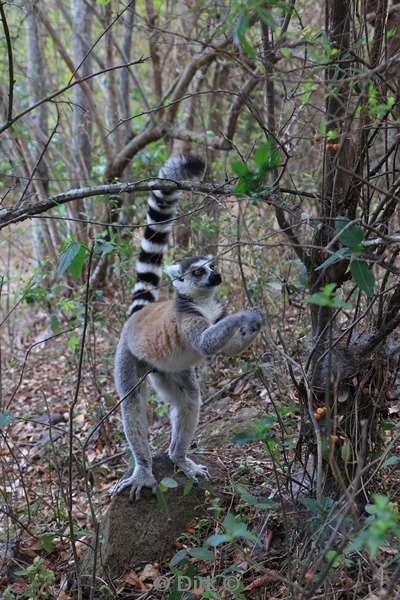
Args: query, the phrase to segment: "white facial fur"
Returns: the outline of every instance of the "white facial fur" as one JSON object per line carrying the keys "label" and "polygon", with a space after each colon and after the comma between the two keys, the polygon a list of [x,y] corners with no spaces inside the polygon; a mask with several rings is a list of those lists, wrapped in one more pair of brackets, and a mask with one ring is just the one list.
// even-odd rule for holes
{"label": "white facial fur", "polygon": [[[163,269],[171,279],[174,286],[179,294],[193,299],[198,298],[204,298],[213,296],[216,290],[216,286],[212,286],[208,285],[210,275],[216,270],[210,266],[213,266],[214,256],[207,256],[206,260],[203,258],[191,264],[187,269],[185,273],[182,273],[182,266],[180,263],[167,266]],[[204,269],[204,274],[196,277],[193,273],[198,269]]]}
{"label": "white facial fur", "polygon": [[179,264],[175,264],[173,265],[166,265],[163,269],[166,274],[171,278],[173,284],[175,285],[175,280],[181,275],[180,268]]}

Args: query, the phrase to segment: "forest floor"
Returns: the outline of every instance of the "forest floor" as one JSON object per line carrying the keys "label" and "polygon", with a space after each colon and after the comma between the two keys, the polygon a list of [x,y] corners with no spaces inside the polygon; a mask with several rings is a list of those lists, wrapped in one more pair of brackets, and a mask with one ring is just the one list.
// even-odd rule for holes
{"label": "forest floor", "polygon": [[[62,592],[59,598],[68,599],[68,594],[63,589],[73,559],[68,541],[67,486],[69,474],[69,411],[77,390],[77,376],[79,349],[75,332],[54,334],[49,329],[46,314],[27,309],[23,336],[13,339],[13,352],[7,352],[6,368],[2,372],[4,401],[13,419],[7,430],[6,444],[1,452],[4,493],[9,499],[8,523],[10,542],[7,565],[0,583],[3,587],[12,581],[11,590],[18,596],[29,590],[26,578],[16,575],[16,567],[25,561],[29,564],[37,554],[44,557],[48,566],[55,572]],[[74,461],[72,471],[74,486],[72,515],[82,543],[77,548],[83,551],[90,538],[91,520],[88,498],[88,487],[97,518],[109,507],[113,486],[129,465],[118,410],[107,418],[93,435],[93,429],[116,403],[112,371],[113,353],[118,337],[118,324],[110,321],[109,314],[102,313],[100,324],[89,323],[82,374],[74,416]],[[257,497],[266,498],[271,492],[268,482],[273,468],[261,442],[250,442],[244,447],[231,442],[234,436],[249,429],[252,422],[265,417],[271,405],[271,399],[264,386],[249,367],[252,361],[243,356],[235,359],[215,359],[200,372],[203,401],[200,423],[192,451],[201,462],[200,454],[213,455],[226,471],[228,488],[234,481],[244,481]],[[168,409],[151,396],[149,409],[151,444],[154,453],[167,450],[169,437]],[[142,593],[152,587],[129,574],[127,585]],[[91,437],[85,451],[87,478],[83,475],[79,447],[87,441]],[[16,529],[20,532],[19,539],[14,538]],[[68,331],[68,323],[62,329]]]}
{"label": "forest floor", "polygon": [[[37,555],[44,559],[44,565],[55,573],[54,598],[69,600],[68,582],[74,562],[69,542],[68,487],[69,477],[73,480],[72,516],[78,552],[82,554],[91,538],[92,524],[91,509],[99,520],[109,506],[113,486],[126,470],[128,461],[118,410],[105,417],[117,402],[113,381],[113,355],[121,323],[116,319],[113,298],[109,298],[94,320],[89,319],[82,373],[77,389],[81,329],[71,332],[66,321],[57,334],[51,333],[45,313],[28,307],[24,309],[25,323],[17,338],[12,329],[3,335],[3,370],[2,375],[3,405],[9,407],[11,422],[7,426],[0,455],[2,467],[2,493],[7,511],[5,525],[7,543],[3,545],[5,559],[1,573],[0,590],[9,585],[18,599],[31,590],[26,574],[19,574],[18,569],[31,563]],[[232,359],[214,359],[200,370],[203,401],[200,423],[192,451],[201,463],[201,454],[211,456],[225,468],[230,504],[261,541],[257,544],[236,544],[223,565],[237,568],[244,573],[241,598],[283,599],[289,597],[287,583],[288,568],[299,568],[313,547],[292,549],[303,535],[301,529],[294,534],[291,549],[283,536],[281,510],[269,511],[261,510],[256,503],[276,496],[279,485],[286,486],[282,468],[277,476],[274,450],[267,451],[265,441],[248,441],[244,445],[233,442],[235,438],[275,412],[274,406],[287,407],[288,415],[298,402],[279,356],[256,346],[243,356]],[[127,574],[118,587],[120,598],[174,598],[152,588],[157,577],[166,572],[171,555],[161,564],[145,565]],[[329,583],[329,598],[378,598],[371,590],[382,589],[383,582],[360,580],[339,569]],[[149,411],[152,449],[154,453],[167,450],[169,437],[168,409],[151,397]],[[176,550],[202,544],[203,539],[217,531],[218,517],[211,517],[192,524],[176,543]],[[192,559],[202,576],[215,574],[216,564]],[[399,498],[399,472],[387,481],[387,494]],[[293,439],[288,437],[287,450],[290,455],[299,429],[299,416],[293,410]],[[72,454],[70,452],[69,411],[75,399]],[[262,371],[274,373],[267,387],[253,366],[256,362]],[[237,483],[245,484],[252,501],[243,503],[243,494],[237,495]],[[86,473],[82,466],[82,446],[85,446]],[[392,416],[396,418],[398,399],[392,405]],[[389,559],[395,550],[388,545],[385,550]],[[312,571],[305,569],[303,578],[312,578]],[[232,597],[228,592],[222,591],[221,599]],[[201,590],[192,597],[204,597]],[[292,507],[288,505],[289,521]]]}

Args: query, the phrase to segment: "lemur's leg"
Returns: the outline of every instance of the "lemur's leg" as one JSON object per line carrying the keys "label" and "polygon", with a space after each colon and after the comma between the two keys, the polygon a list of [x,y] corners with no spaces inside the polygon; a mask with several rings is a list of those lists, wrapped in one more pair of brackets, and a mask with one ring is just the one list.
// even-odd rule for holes
{"label": "lemur's leg", "polygon": [[120,480],[114,488],[114,493],[120,494],[125,488],[131,487],[129,498],[132,502],[134,498],[139,499],[142,487],[148,487],[154,491],[157,484],[152,472],[152,461],[148,439],[147,403],[145,395],[144,382],[138,387],[134,389],[138,381],[146,373],[146,366],[138,361],[130,352],[124,336],[122,336],[117,349],[115,365],[115,379],[117,391],[120,398],[125,398],[120,406],[124,432],[135,462],[134,468],[131,476]]}
{"label": "lemur's leg", "polygon": [[189,477],[196,479],[198,475],[208,477],[207,467],[196,463],[186,456],[198,424],[201,401],[199,387],[194,370],[188,370],[178,373],[163,373],[151,374],[150,380],[152,385],[161,398],[170,404],[171,438],[169,453],[170,459]]}
{"label": "lemur's leg", "polygon": [[[194,346],[201,352],[207,356],[220,352],[235,353],[239,352],[246,347],[259,331],[264,323],[264,317],[259,309],[253,308],[224,318],[213,325],[199,332],[194,341]],[[243,344],[238,342],[243,337]]]}

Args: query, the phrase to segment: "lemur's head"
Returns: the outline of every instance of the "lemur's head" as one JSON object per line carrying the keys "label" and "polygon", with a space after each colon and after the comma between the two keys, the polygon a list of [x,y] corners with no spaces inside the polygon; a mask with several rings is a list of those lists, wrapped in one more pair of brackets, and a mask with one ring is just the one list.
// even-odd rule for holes
{"label": "lemur's head", "polygon": [[177,264],[166,266],[164,269],[171,279],[174,286],[179,294],[186,297],[193,298],[205,297],[210,296],[214,293],[215,287],[221,283],[221,277],[215,268],[213,256],[198,256],[186,259]]}

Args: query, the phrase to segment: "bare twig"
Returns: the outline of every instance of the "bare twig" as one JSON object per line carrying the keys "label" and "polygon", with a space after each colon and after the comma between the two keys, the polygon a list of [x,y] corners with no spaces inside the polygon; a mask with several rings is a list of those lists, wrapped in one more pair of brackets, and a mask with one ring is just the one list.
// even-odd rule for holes
{"label": "bare twig", "polygon": [[69,487],[68,492],[68,521],[70,536],[71,546],[74,557],[74,565],[76,574],[78,589],[78,598],[81,600],[82,596],[82,589],[79,568],[79,560],[75,540],[75,536],[73,518],[73,474],[74,454],[73,449],[74,427],[73,428],[74,411],[78,401],[83,367],[83,361],[88,321],[89,308],[90,276],[94,248],[93,244],[90,251],[89,259],[85,295],[85,308],[83,328],[80,348],[77,377],[74,397],[69,408],[69,453],[68,476]]}
{"label": "bare twig", "polygon": [[4,9],[5,2],[0,2],[0,15],[6,40],[8,61],[9,86],[8,99],[8,104],[7,121],[11,121],[12,117],[13,105],[14,76],[13,53],[11,39],[7,21]]}

